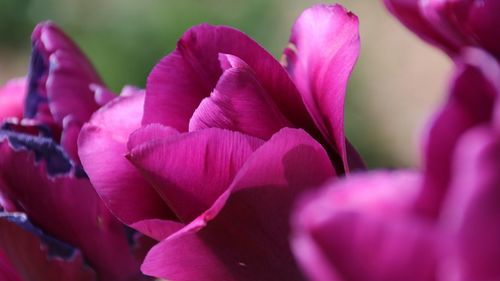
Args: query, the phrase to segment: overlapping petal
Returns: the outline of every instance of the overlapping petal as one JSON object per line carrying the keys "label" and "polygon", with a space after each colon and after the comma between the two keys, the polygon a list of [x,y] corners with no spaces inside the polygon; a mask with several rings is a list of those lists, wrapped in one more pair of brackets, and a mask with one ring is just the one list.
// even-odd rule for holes
{"label": "overlapping petal", "polygon": [[270,96],[284,115],[296,126],[304,128],[314,128],[313,123],[309,116],[300,96],[295,86],[279,63],[271,55],[248,36],[235,29],[224,26],[213,26],[205,24],[190,28],[178,42],[176,50],[161,60],[155,67],[148,78],[143,124],[156,123],[161,123],[183,132],[188,130],[189,120],[202,100],[210,95],[223,71],[219,61],[219,54],[227,54],[236,56],[249,65],[263,88]]}
{"label": "overlapping petal", "polygon": [[486,53],[478,49],[468,49],[464,54],[462,61],[458,63],[454,76],[451,82],[448,99],[446,103],[430,124],[425,141],[424,156],[426,160],[425,173],[425,182],[418,208],[426,213],[434,216],[438,214],[443,198],[446,193],[450,180],[452,158],[455,152],[456,143],[465,132],[473,127],[492,122],[494,111],[494,107],[500,94],[500,82],[497,77],[500,77],[500,67],[493,58]]}
{"label": "overlapping petal", "polygon": [[366,280],[381,281],[396,280],[435,280],[436,272],[436,260],[439,256],[439,238],[432,225],[412,216],[411,212],[420,187],[420,179],[418,173],[404,172],[374,172],[370,174],[359,175],[328,185],[321,193],[311,194],[301,201],[293,218],[294,233],[292,237],[294,253],[311,280],[361,281]]}
{"label": "overlapping petal", "polygon": [[214,128],[183,134],[169,138],[148,140],[131,148],[128,158],[144,175],[178,217],[185,222],[191,221],[212,205],[215,200],[227,189],[236,174],[251,153],[262,144],[262,140],[235,132]]}
{"label": "overlapping petal", "polygon": [[383,0],[390,12],[396,16],[402,23],[424,40],[443,49],[448,54],[453,57],[459,56],[461,50],[465,47],[479,47],[484,49],[497,58],[500,58],[500,44],[497,38],[500,33],[496,27],[500,22],[497,16],[500,5],[498,1],[492,0],[476,1],[466,0]]}
{"label": "overlapping petal", "polygon": [[79,173],[62,149],[49,138],[38,137],[10,132],[0,131],[0,176],[3,180],[2,189],[2,194],[13,201],[19,210],[26,213],[33,223],[48,233],[80,249],[100,278],[107,280],[127,280],[133,277],[138,277],[138,263],[131,255],[123,226],[112,216],[102,203],[87,179],[74,177]]}
{"label": "overlapping petal", "polygon": [[32,225],[24,214],[20,213],[0,213],[0,251],[3,256],[1,264],[10,267],[9,272],[0,271],[1,280],[11,281],[32,280],[65,280],[86,281],[97,280],[95,272],[89,267],[85,263],[84,259],[80,251],[70,246],[47,235]]}
{"label": "overlapping petal", "polygon": [[25,116],[29,118],[35,118],[43,122],[54,121],[61,124],[64,118],[69,115],[73,115],[75,119],[84,123],[98,107],[90,86],[94,84],[103,85],[102,81],[89,61],[72,40],[51,22],[43,22],[36,27],[32,35],[32,44],[33,48],[30,69],[28,77],[29,83],[25,111]]}
{"label": "overlapping petal", "polygon": [[[107,104],[94,114],[89,123],[85,124],[81,131],[78,143],[78,150],[80,158],[93,186],[108,208],[123,222],[146,233],[151,232],[139,226],[145,224],[133,224],[143,220],[168,218],[173,216],[171,212],[152,187],[145,180],[142,176],[125,157],[128,151],[127,146],[128,137],[134,131],[139,128],[143,112],[144,92],[138,92],[134,94],[119,97]],[[131,204],[124,204],[124,202],[134,202]]]}
{"label": "overlapping petal", "polygon": [[145,273],[173,280],[276,280],[277,276],[284,280],[303,280],[303,276],[298,270],[288,245],[289,227],[288,222],[291,205],[298,194],[323,182],[333,176],[335,172],[324,149],[302,130],[283,129],[252,153],[236,175],[228,189],[214,202],[212,206],[188,225],[160,243],[151,250],[141,268]]}
{"label": "overlapping petal", "polygon": [[346,148],[346,138],[344,134],[344,100],[348,80],[359,54],[360,44],[359,39],[358,20],[356,16],[339,5],[316,5],[302,13],[293,26],[290,41],[290,47],[285,52],[287,68],[302,96],[308,110],[325,139],[331,143],[336,149],[343,161],[345,171],[349,172],[349,166]]}
{"label": "overlapping petal", "polygon": [[221,54],[221,59],[227,62],[231,62],[234,66],[229,65],[223,73],[213,91],[209,97],[203,99],[190,120],[189,127],[189,131],[193,131],[213,127],[227,129],[240,132],[266,140],[283,127],[291,127],[293,126],[282,114],[276,106],[271,97],[261,85],[257,79],[253,70],[244,62],[239,58],[229,55]]}
{"label": "overlapping petal", "polygon": [[465,281],[480,280],[496,280],[500,275],[500,271],[496,263],[500,258],[500,242],[498,238],[500,234],[500,223],[498,219],[500,212],[500,175],[497,170],[500,165],[500,139],[498,133],[491,130],[486,126],[482,126],[467,133],[460,141],[457,146],[457,156],[454,165],[454,172],[455,176],[450,187],[450,195],[445,205],[444,218],[447,226],[457,240],[457,244],[454,248],[456,256],[452,259],[449,268],[451,276],[457,276],[457,280]]}

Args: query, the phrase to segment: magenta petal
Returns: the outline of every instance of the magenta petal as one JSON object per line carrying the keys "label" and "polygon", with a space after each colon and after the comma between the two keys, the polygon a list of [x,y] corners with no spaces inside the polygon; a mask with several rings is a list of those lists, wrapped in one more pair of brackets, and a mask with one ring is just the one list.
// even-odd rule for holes
{"label": "magenta petal", "polygon": [[194,113],[189,124],[189,130],[192,131],[213,127],[227,129],[240,132],[267,140],[276,132],[285,127],[292,127],[291,123],[285,118],[276,106],[270,95],[263,89],[256,77],[252,69],[237,57],[222,54],[221,56],[226,60],[236,61],[238,65],[225,70],[211,95],[203,100]]}
{"label": "magenta petal", "polygon": [[311,280],[318,281],[367,281],[434,280],[439,249],[437,237],[430,225],[412,218],[410,213],[420,185],[419,175],[407,172],[377,172],[369,174],[355,175],[327,186],[322,192],[306,196],[297,207],[293,220],[294,232],[292,238],[294,254]]}
{"label": "magenta petal", "polygon": [[484,127],[469,132],[461,140],[457,146],[457,156],[454,161],[454,176],[451,186],[450,195],[445,205],[444,218],[447,225],[456,236],[458,244],[453,248],[459,256],[452,261],[456,263],[450,266],[453,276],[458,276],[457,280],[465,281],[484,280],[496,280],[500,275],[500,269],[497,264],[500,259],[500,223],[499,219],[500,209],[500,176],[499,172],[500,162],[500,140],[497,134]]}
{"label": "magenta petal", "polygon": [[74,163],[81,164],[78,156],[78,149],[77,142],[78,138],[82,125],[83,124],[79,122],[71,115],[67,115],[63,120],[63,129],[60,142],[64,150],[70,157]]}
{"label": "magenta petal", "polygon": [[[47,114],[51,115],[57,123],[61,123],[65,116],[72,114],[77,121],[85,122],[98,107],[91,89],[92,84],[102,85],[102,81],[89,61],[72,40],[50,21],[38,24],[32,34],[33,48],[32,60],[29,77],[30,82],[25,114],[28,118],[41,118],[44,122],[48,118]],[[51,113],[45,111],[47,106]]]}
{"label": "magenta petal", "polygon": [[316,5],[302,13],[293,26],[290,42],[291,46],[285,52],[288,70],[301,94],[306,106],[323,135],[336,149],[343,161],[345,170],[349,172],[344,131],[344,100],[348,79],[358,57],[360,45],[359,41],[358,18],[339,5]]}
{"label": "magenta petal", "polygon": [[131,150],[135,147],[139,146],[147,142],[155,141],[156,140],[160,141],[169,139],[170,137],[178,135],[179,133],[178,131],[170,127],[166,127],[157,123],[153,123],[146,126],[144,126],[138,129],[131,134],[130,135],[127,144],[128,149]]}
{"label": "magenta petal", "polygon": [[94,93],[94,98],[96,103],[100,106],[102,106],[114,99],[116,95],[105,87],[97,84],[92,84],[91,83],[90,88]]}
{"label": "magenta petal", "polygon": [[24,100],[26,96],[27,87],[27,83],[26,78],[17,78],[9,81],[4,85],[0,87],[0,123],[6,118],[14,118],[21,119],[23,115],[24,105]]}
{"label": "magenta petal", "polygon": [[0,175],[4,183],[2,193],[13,200],[18,207],[29,216],[34,224],[58,238],[80,249],[100,278],[106,280],[127,280],[138,275],[138,264],[131,254],[124,231],[124,227],[113,217],[102,203],[87,179],[83,178],[75,178],[75,171],[67,156],[63,155],[61,148],[56,146],[50,139],[2,132],[0,139]]}
{"label": "magenta petal", "polygon": [[[80,252],[72,247],[44,234],[38,229],[31,225],[26,216],[20,213],[0,213],[0,252],[6,255],[4,257],[11,265],[13,270],[19,274],[19,279],[11,279],[14,280],[67,280],[84,281],[97,280],[94,272],[86,265]],[[7,276],[1,275],[2,280],[11,280],[5,278]]]}
{"label": "magenta petal", "polygon": [[11,263],[5,255],[1,249],[0,251],[0,275],[3,279],[5,281],[23,281],[19,275],[16,271]]}
{"label": "magenta petal", "polygon": [[160,241],[166,238],[175,232],[181,229],[184,225],[184,224],[169,220],[153,219],[142,220],[131,224],[131,227],[152,238],[158,241]]}
{"label": "magenta petal", "polygon": [[463,61],[459,62],[450,86],[449,95],[447,102],[431,123],[426,136],[424,156],[426,160],[424,187],[418,208],[424,212],[433,216],[437,215],[443,198],[449,185],[451,161],[457,141],[466,131],[475,126],[490,122],[492,118],[495,101],[500,93],[500,86],[496,81],[496,77],[500,77],[500,67],[491,56],[478,49],[468,49],[464,56]]}
{"label": "magenta petal", "polygon": [[255,151],[248,159],[236,176],[230,188],[216,201],[212,207],[183,229],[164,240],[152,249],[143,263],[142,270],[147,274],[173,280],[303,280],[302,274],[298,270],[288,245],[290,208],[299,193],[320,184],[335,174],[334,170],[326,153],[321,146],[303,131],[292,129],[283,129]]}
{"label": "magenta petal", "polygon": [[228,188],[236,173],[253,151],[262,144],[262,140],[235,132],[213,128],[184,134],[165,139],[155,139],[132,148],[129,157],[130,161],[143,173],[178,217],[185,222],[192,220],[212,205],[215,200]]}
{"label": "magenta petal", "polygon": [[474,39],[478,40],[478,44],[482,47],[486,49],[500,60],[500,37],[500,31],[497,26],[500,26],[500,19],[498,16],[498,11],[500,11],[500,2],[495,0],[486,0],[481,2],[467,1],[470,6],[470,10],[468,10],[467,20],[461,21],[458,23],[462,25],[462,29],[471,33]]}
{"label": "magenta petal", "polygon": [[295,86],[279,63],[272,56],[249,37],[237,30],[224,26],[213,26],[204,24],[192,28],[186,32],[178,42],[176,50],[161,60],[155,67],[148,78],[143,124],[160,123],[174,128],[182,132],[187,131],[190,118],[202,99],[210,95],[217,83],[222,72],[219,60],[219,53],[234,55],[248,64],[263,88],[272,98],[284,115],[298,127],[311,128],[313,124],[304,106]]}
{"label": "magenta petal", "polygon": [[83,127],[78,141],[79,153],[83,166],[97,192],[103,200],[107,207],[121,220],[125,223],[131,225],[139,221],[155,218],[166,218],[171,216],[171,212],[152,187],[146,182],[142,176],[125,157],[127,151],[127,142],[130,134],[140,126],[143,109],[144,93],[116,98],[107,104],[94,114],[90,121]]}
{"label": "magenta petal", "polygon": [[[423,40],[442,48],[446,52],[450,54],[455,54],[459,52],[461,45],[457,45],[458,42],[449,41],[446,37],[443,36],[436,25],[428,20],[422,11],[420,6],[423,1],[415,0],[384,0],[384,2],[389,11],[409,29],[419,36]],[[429,0],[424,2],[430,2]]]}

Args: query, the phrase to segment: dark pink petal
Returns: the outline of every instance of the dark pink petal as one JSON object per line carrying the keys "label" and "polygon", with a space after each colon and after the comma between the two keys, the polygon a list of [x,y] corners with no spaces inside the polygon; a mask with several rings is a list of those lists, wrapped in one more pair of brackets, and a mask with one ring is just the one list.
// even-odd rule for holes
{"label": "dark pink petal", "polygon": [[107,104],[94,114],[90,121],[83,126],[78,142],[79,154],[84,168],[93,186],[108,208],[122,221],[131,226],[138,221],[156,218],[166,218],[172,216],[171,212],[152,187],[144,180],[142,176],[125,157],[127,153],[127,142],[130,134],[140,126],[143,109],[144,93],[119,97]]}
{"label": "dark pink petal", "polygon": [[10,80],[4,85],[0,87],[0,122],[7,118],[14,118],[21,119],[23,115],[24,105],[24,100],[26,96],[27,89],[27,82],[25,77]]}
{"label": "dark pink petal", "polygon": [[498,12],[500,8],[500,3],[495,0],[476,1],[470,0],[453,1],[431,0],[429,1],[422,1],[423,11],[429,20],[437,29],[441,30],[443,35],[447,36],[450,41],[463,44],[480,47],[488,51],[495,57],[500,58],[500,43],[498,39],[500,33],[496,27],[500,24],[498,16]]}
{"label": "dark pink petal", "polygon": [[178,217],[184,222],[189,222],[211,206],[216,199],[228,188],[235,175],[251,153],[263,143],[260,139],[225,130],[212,128],[191,133],[187,133],[169,138],[157,139],[153,136],[151,140],[132,148],[128,158],[141,171]]}
{"label": "dark pink petal", "polygon": [[116,96],[114,93],[105,87],[101,85],[96,84],[92,84],[91,83],[90,88],[94,93],[94,98],[96,103],[100,106],[102,106],[114,99]]}
{"label": "dark pink petal", "polygon": [[497,134],[484,127],[471,131],[461,139],[456,149],[457,153],[454,162],[454,175],[443,217],[447,227],[456,235],[458,244],[454,248],[458,257],[452,260],[453,264],[451,268],[453,276],[457,276],[456,280],[464,281],[485,280],[497,280],[500,276],[500,269],[497,264],[500,259],[500,223],[499,219],[500,209],[500,154],[500,139]]}
{"label": "dark pink petal", "polygon": [[293,26],[290,41],[290,47],[285,50],[286,61],[289,72],[301,94],[307,108],[324,137],[330,144],[334,146],[343,161],[345,172],[349,171],[346,148],[344,129],[344,99],[348,80],[359,54],[360,45],[359,40],[358,20],[356,16],[339,5],[316,5],[302,13]]}
{"label": "dark pink petal", "polygon": [[97,280],[94,271],[85,264],[84,259],[80,251],[45,234],[30,223],[24,214],[18,213],[0,213],[0,250],[11,267],[11,274],[15,274],[19,277],[12,279],[7,279],[8,276],[1,275],[2,280],[66,280],[84,281]]}
{"label": "dark pink petal", "polygon": [[470,6],[467,16],[467,20],[461,21],[462,29],[470,33],[468,35],[475,39],[481,47],[486,49],[498,59],[500,59],[500,29],[497,27],[500,26],[500,18],[498,15],[498,11],[500,11],[500,2],[495,0],[474,1],[468,0],[459,2],[467,2]]}
{"label": "dark pink petal", "polygon": [[495,101],[500,93],[500,85],[496,77],[500,77],[500,67],[491,56],[477,49],[468,49],[462,61],[458,63],[454,76],[451,81],[449,97],[446,103],[434,118],[429,127],[425,141],[424,157],[425,161],[425,180],[418,208],[428,214],[435,216],[439,212],[442,200],[449,186],[451,161],[458,140],[468,129],[481,124],[491,122]]}
{"label": "dark pink petal", "polygon": [[[471,45],[475,45],[473,38],[463,33],[460,29],[458,21],[464,20],[463,19],[457,18],[449,8],[450,4],[450,1],[433,0],[421,1],[420,6],[422,16],[426,18],[429,23],[435,30],[441,34],[443,39],[447,41],[452,46],[456,46],[457,50],[455,54],[459,54],[459,49]],[[454,1],[464,3],[470,1]]]}
{"label": "dark pink petal", "polygon": [[19,275],[16,271],[11,263],[5,255],[1,249],[0,251],[0,275],[3,279],[5,281],[23,281]]}
{"label": "dark pink petal", "polygon": [[292,125],[282,114],[276,106],[270,95],[266,92],[257,79],[253,71],[247,64],[236,57],[229,55],[221,54],[222,59],[227,61],[231,60],[237,65],[226,69],[223,73],[210,97],[203,99],[191,118],[189,125],[189,131],[194,131],[202,129],[215,127],[237,131],[266,140],[283,127],[291,127]]}
{"label": "dark pink petal", "polygon": [[57,26],[50,22],[45,22],[37,25],[32,35],[33,49],[29,77],[28,95],[26,105],[25,116],[29,118],[36,118],[45,122],[52,119],[59,124],[68,115],[73,115],[75,119],[84,123],[98,107],[90,86],[94,84],[101,85],[103,84],[90,62],[70,38],[65,35]]}
{"label": "dark pink petal", "polygon": [[152,249],[143,263],[142,270],[147,274],[172,280],[304,280],[302,275],[298,270],[288,245],[289,227],[289,213],[292,204],[300,192],[316,186],[334,175],[334,170],[326,153],[321,146],[303,131],[292,129],[283,129],[255,151],[248,159],[236,176],[230,188],[223,193],[208,210],[183,229],[164,240]]}
{"label": "dark pink petal", "polygon": [[160,123],[174,128],[182,132],[187,131],[190,118],[203,99],[209,96],[215,87],[223,70],[220,65],[219,58],[220,53],[236,56],[245,62],[254,70],[256,78],[264,89],[270,96],[285,117],[298,127],[309,128],[314,128],[313,123],[309,116],[300,96],[295,86],[279,63],[272,56],[249,37],[237,30],[224,26],[213,26],[205,24],[190,28],[178,42],[176,50],[161,60],[155,67],[148,78],[143,124]]}
{"label": "dark pink petal", "polygon": [[463,43],[456,40],[449,41],[449,38],[453,36],[457,36],[453,30],[451,35],[443,35],[439,29],[439,26],[436,26],[434,22],[429,22],[421,7],[422,3],[427,3],[432,1],[408,0],[384,0],[384,2],[389,11],[409,29],[425,41],[441,48],[446,52],[453,55],[459,53],[461,47],[463,47]]}
{"label": "dark pink petal", "polygon": [[113,217],[102,203],[87,179],[74,177],[77,173],[69,159],[59,147],[50,139],[0,131],[0,176],[4,183],[2,192],[16,204],[18,208],[27,214],[35,225],[61,240],[78,247],[97,273],[100,279],[109,280],[127,280],[138,275],[138,264],[131,254],[124,231],[124,227]]}
{"label": "dark pink petal", "polygon": [[170,139],[170,137],[178,135],[179,133],[178,131],[170,127],[167,127],[157,123],[153,123],[142,127],[138,129],[131,134],[130,135],[128,140],[127,145],[128,150],[132,150],[134,148],[143,144],[144,143],[157,140],[162,141]]}
{"label": "dark pink petal", "polygon": [[2,178],[0,178],[0,210],[3,211],[11,212],[15,212],[19,211],[18,208],[12,198],[9,198],[7,194],[5,194],[5,190],[9,189],[7,185]]}
{"label": "dark pink petal", "polygon": [[410,213],[420,185],[419,175],[408,172],[377,172],[369,174],[354,175],[349,178],[329,185],[322,192],[308,195],[298,204],[293,220],[294,232],[292,238],[292,244],[295,256],[300,261],[303,271],[309,276],[310,280],[321,281],[393,281],[410,280],[414,281],[435,280],[437,257],[438,259],[437,237],[431,226],[412,217]]}
{"label": "dark pink petal", "polygon": [[82,125],[82,123],[75,119],[72,115],[67,115],[63,120],[63,129],[60,142],[64,150],[69,156],[74,163],[80,164],[78,153],[78,149],[77,142],[78,138]]}
{"label": "dark pink petal", "polygon": [[180,229],[184,226],[184,224],[170,220],[160,219],[145,219],[131,224],[131,228],[132,227],[138,230],[142,233],[158,241],[160,241],[164,239]]}

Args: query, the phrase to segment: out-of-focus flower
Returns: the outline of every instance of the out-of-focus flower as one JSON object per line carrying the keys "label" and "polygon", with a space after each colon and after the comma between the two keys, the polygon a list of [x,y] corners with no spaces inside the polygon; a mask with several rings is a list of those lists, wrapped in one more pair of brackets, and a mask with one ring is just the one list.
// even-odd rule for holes
{"label": "out-of-focus flower", "polygon": [[405,25],[426,41],[438,46],[453,56],[457,55],[463,47],[470,46],[481,47],[489,52],[498,59],[500,59],[500,29],[500,19],[498,15],[500,12],[500,3],[496,0],[483,0],[479,1],[471,0],[384,0],[385,4],[392,13]]}
{"label": "out-of-focus flower", "polygon": [[312,280],[374,281],[409,280],[448,281],[499,280],[500,270],[497,265],[500,255],[500,173],[500,132],[499,121],[500,67],[493,57],[478,49],[468,49],[459,61],[452,83],[448,100],[432,122],[426,138],[425,151],[426,166],[424,173],[412,172],[376,172],[354,176],[326,187],[322,192],[308,195],[298,206],[293,221],[294,226],[293,245],[296,256],[301,262],[302,267]]}
{"label": "out-of-focus flower", "polygon": [[199,25],[188,30],[179,41],[175,50],[159,62],[148,78],[146,92],[118,98],[97,111],[83,128],[79,138],[79,155],[94,187],[112,212],[126,224],[160,242],[149,253],[142,267],[145,274],[175,280],[302,280],[288,245],[290,206],[299,192],[314,186],[335,175],[334,165],[338,172],[343,173],[363,165],[357,154],[346,141],[343,128],[343,106],[346,84],[359,52],[358,22],[356,17],[339,5],[317,5],[305,11],[294,25],[289,47],[285,52],[285,68],[249,37],[234,29],[223,26]]}
{"label": "out-of-focus flower", "polygon": [[13,280],[120,280],[127,281],[144,279],[139,270],[142,248],[135,233],[124,226],[107,210],[80,166],[76,149],[76,142],[80,127],[100,105],[113,97],[104,89],[90,63],[72,41],[52,23],[40,23],[33,33],[33,53],[31,61],[24,116],[20,121],[6,119],[0,130],[0,218],[0,273]]}
{"label": "out-of-focus flower", "polygon": [[24,102],[26,94],[26,78],[18,78],[10,80],[4,86],[0,87],[0,122],[3,122],[5,119],[10,118],[21,119],[23,115],[24,106]]}

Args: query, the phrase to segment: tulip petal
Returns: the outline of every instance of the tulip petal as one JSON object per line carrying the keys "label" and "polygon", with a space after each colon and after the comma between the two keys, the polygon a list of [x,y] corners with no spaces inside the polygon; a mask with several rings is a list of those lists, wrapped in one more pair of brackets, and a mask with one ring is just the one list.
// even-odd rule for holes
{"label": "tulip petal", "polygon": [[244,62],[238,58],[230,55],[220,54],[226,60],[237,61],[238,65],[226,69],[223,73],[210,97],[203,99],[191,118],[189,125],[189,131],[194,131],[202,129],[215,127],[237,131],[266,140],[283,127],[291,127],[292,125],[281,113],[274,103],[271,97],[262,87],[256,77],[252,69]]}
{"label": "tulip petal", "polygon": [[288,223],[291,205],[299,193],[323,182],[335,173],[327,155],[321,146],[303,131],[292,129],[282,129],[252,154],[237,174],[230,188],[203,214],[186,227],[161,242],[150,251],[142,266],[142,270],[147,274],[173,280],[277,280],[304,280],[298,270],[288,245],[289,228]]}
{"label": "tulip petal", "polygon": [[189,120],[202,100],[210,95],[222,74],[219,58],[219,53],[234,55],[248,64],[255,71],[255,76],[263,88],[271,97],[285,117],[298,127],[309,128],[314,128],[313,123],[294,84],[280,64],[265,50],[249,37],[237,30],[224,26],[214,26],[202,24],[187,31],[178,42],[176,50],[162,59],[155,67],[148,77],[146,91],[145,112],[142,124],[160,123],[183,132],[188,130]]}
{"label": "tulip petal", "polygon": [[389,11],[402,23],[409,29],[412,31],[423,40],[429,43],[439,47],[449,54],[457,54],[462,46],[461,47],[461,42],[453,41],[449,41],[448,38],[444,37],[435,24],[430,22],[427,18],[421,7],[422,3],[427,3],[432,1],[404,0],[384,0],[384,2]]}
{"label": "tulip petal", "polygon": [[67,115],[73,115],[76,120],[83,122],[89,119],[91,115],[98,107],[90,86],[94,84],[103,85],[102,81],[89,61],[72,40],[68,37],[56,26],[51,21],[38,24],[32,34],[33,50],[29,75],[29,84],[25,110],[25,116],[29,118],[37,118],[44,122],[52,119],[60,124]]}
{"label": "tulip petal", "polygon": [[19,275],[16,271],[11,263],[2,251],[1,249],[0,252],[0,276],[2,276],[3,280],[6,281],[23,281]]}
{"label": "tulip petal", "polygon": [[90,88],[94,93],[94,98],[96,103],[100,106],[102,106],[114,99],[116,96],[115,94],[105,87],[97,84],[92,84],[91,83]]}
{"label": "tulip petal", "polygon": [[453,271],[452,276],[457,276],[456,280],[466,281],[481,280],[496,280],[500,275],[500,270],[497,265],[500,258],[500,223],[498,219],[500,212],[500,175],[497,170],[500,165],[500,141],[497,134],[485,127],[480,127],[467,133],[457,145],[457,156],[454,162],[454,177],[451,184],[450,194],[446,203],[443,219],[457,238],[458,244],[454,249],[458,256],[451,267]]}
{"label": "tulip petal", "polygon": [[[125,157],[127,151],[127,141],[130,134],[140,126],[143,109],[144,93],[139,93],[133,95],[118,97],[107,104],[94,114],[90,121],[82,128],[78,142],[79,153],[83,166],[91,181],[93,186],[108,208],[122,221],[131,226],[138,221],[156,218],[166,218],[173,217],[172,213],[153,188],[145,181],[143,177]],[[142,228],[136,230],[146,233]]]}
{"label": "tulip petal", "polygon": [[[500,31],[497,26],[500,26],[500,19],[498,16],[498,11],[500,11],[500,2],[493,0],[488,0],[478,3],[469,0],[470,10],[468,10],[467,20],[461,21],[463,32],[470,32],[474,39],[478,40],[479,45],[487,50],[495,56],[500,61],[500,39]],[[458,6],[462,3],[452,3]]]}
{"label": "tulip petal", "polygon": [[4,85],[0,87],[0,122],[7,118],[14,118],[21,119],[23,114],[24,101],[26,94],[27,82],[25,77],[10,80]]}
{"label": "tulip petal", "polygon": [[498,19],[497,12],[500,8],[500,2],[493,0],[487,0],[479,2],[473,1],[452,1],[431,0],[427,1],[422,1],[422,11],[431,23],[445,35],[449,41],[454,42],[458,46],[462,45],[477,46],[486,50],[498,59],[500,58],[500,44],[497,38],[500,34],[496,27],[500,24],[500,20]]}
{"label": "tulip petal", "polygon": [[49,176],[54,176],[68,174],[73,168],[71,161],[62,148],[55,143],[52,139],[45,137],[37,137],[4,130],[0,130],[0,141],[5,144],[7,139],[13,150],[25,150],[33,152],[35,156],[35,160],[38,165],[42,161],[43,161]]}
{"label": "tulip petal", "polygon": [[77,142],[78,138],[82,125],[82,124],[71,115],[67,115],[63,120],[63,129],[60,142],[62,147],[74,163],[80,164],[78,153],[78,149]]}
{"label": "tulip petal", "polygon": [[324,137],[334,146],[343,161],[345,172],[349,171],[346,148],[346,141],[344,131],[344,99],[348,80],[359,54],[360,45],[359,41],[358,18],[339,5],[316,5],[302,13],[293,26],[290,41],[291,46],[285,50],[286,64],[291,76],[300,92],[307,108]]}
{"label": "tulip petal", "polygon": [[183,227],[184,224],[177,222],[169,220],[151,219],[143,220],[136,222],[130,225],[135,229],[137,229],[142,233],[158,241],[160,241],[166,238]]}
{"label": "tulip petal", "polygon": [[419,176],[408,172],[375,172],[370,174],[355,175],[327,186],[322,192],[308,195],[298,204],[293,219],[292,245],[296,257],[300,262],[303,270],[313,281],[365,281],[434,280],[436,261],[438,257],[438,239],[430,225],[412,218],[410,212],[420,186]]}
{"label": "tulip petal", "polygon": [[0,213],[0,251],[3,251],[7,260],[11,263],[13,268],[23,279],[20,278],[16,280],[71,280],[84,281],[97,280],[94,271],[85,264],[80,251],[45,234],[30,223],[24,214],[18,213]]}
{"label": "tulip petal", "polygon": [[492,120],[495,101],[500,93],[500,85],[496,82],[495,77],[500,77],[500,67],[491,56],[477,49],[468,49],[464,56],[463,61],[458,63],[456,71],[450,85],[449,96],[444,106],[434,118],[429,127],[425,141],[424,157],[426,160],[424,188],[420,197],[418,209],[432,216],[436,216],[440,209],[441,203],[449,185],[451,161],[457,141],[466,131],[473,127]]}
{"label": "tulip petal", "polygon": [[127,144],[128,149],[131,150],[135,147],[142,145],[144,143],[157,140],[159,141],[166,140],[173,136],[179,135],[179,132],[174,129],[170,127],[166,127],[157,123],[153,123],[142,127],[130,134]]}
{"label": "tulip petal", "polygon": [[247,158],[262,143],[260,139],[225,130],[212,128],[191,133],[187,133],[166,139],[156,139],[132,148],[128,158],[141,171],[178,217],[184,222],[192,220],[212,205],[215,200],[228,188],[236,173]]}
{"label": "tulip petal", "polygon": [[19,209],[27,214],[34,224],[62,240],[79,248],[96,271],[99,277],[105,280],[127,280],[137,275],[138,264],[133,258],[130,252],[123,226],[113,217],[102,203],[87,179],[83,178],[76,178],[74,167],[62,150],[49,139],[18,134],[0,132],[0,176],[5,184],[0,187],[7,188],[1,192],[13,200]]}

